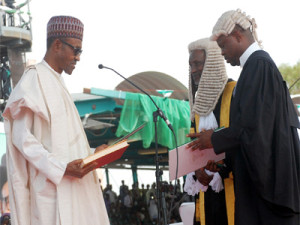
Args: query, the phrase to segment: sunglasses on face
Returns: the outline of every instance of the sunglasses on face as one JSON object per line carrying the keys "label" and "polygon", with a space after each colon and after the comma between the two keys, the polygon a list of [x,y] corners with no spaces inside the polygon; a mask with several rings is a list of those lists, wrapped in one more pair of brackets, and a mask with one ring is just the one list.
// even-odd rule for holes
{"label": "sunglasses on face", "polygon": [[75,56],[80,55],[81,55],[81,54],[83,50],[80,48],[78,48],[60,39],[61,42],[66,45],[73,49],[74,53]]}

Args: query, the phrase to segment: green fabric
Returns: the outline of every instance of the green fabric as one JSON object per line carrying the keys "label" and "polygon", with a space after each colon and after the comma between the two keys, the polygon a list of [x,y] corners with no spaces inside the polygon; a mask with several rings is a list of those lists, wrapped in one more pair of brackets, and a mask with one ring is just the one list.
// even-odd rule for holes
{"label": "green fabric", "polygon": [[[148,148],[152,142],[155,143],[155,126],[153,120],[153,114],[156,110],[156,107],[147,95],[134,93],[127,93],[121,114],[120,120],[116,134],[119,137],[127,134],[146,122],[147,122],[146,126],[140,131],[133,135],[130,139],[143,140],[143,148]],[[186,134],[188,134],[190,130],[190,110],[189,103],[186,101],[152,96],[155,102],[164,113],[172,125],[176,134],[178,145],[181,145],[189,141],[189,138],[186,138]],[[175,143],[173,134],[164,121],[159,116],[157,125],[158,131],[158,144],[165,146],[171,149],[175,148]]]}

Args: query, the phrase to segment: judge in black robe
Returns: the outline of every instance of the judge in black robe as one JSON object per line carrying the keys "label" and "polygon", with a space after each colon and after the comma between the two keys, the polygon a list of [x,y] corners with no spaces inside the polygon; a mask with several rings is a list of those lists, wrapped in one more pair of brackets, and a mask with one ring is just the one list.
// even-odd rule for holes
{"label": "judge in black robe", "polygon": [[235,154],[234,174],[235,180],[235,197],[236,195],[235,218],[236,224],[281,224],[295,224],[299,225],[299,203],[300,173],[299,163],[300,155],[299,138],[297,132],[297,126],[299,129],[299,122],[291,99],[283,79],[274,62],[266,52],[262,51],[256,51],[249,58],[244,66],[237,85],[231,107],[231,123],[230,127],[213,133],[212,138],[212,143],[216,153],[219,153],[236,149]]}
{"label": "judge in black robe", "polygon": [[[300,126],[298,118],[286,85],[278,69],[268,53],[254,48],[257,39],[255,30],[256,26],[255,22],[238,10],[225,12],[214,27],[212,39],[217,41],[227,62],[234,66],[241,65],[241,60],[245,59],[240,77],[237,83],[233,99],[231,103],[230,120],[230,127],[215,132],[211,130],[203,133],[191,147],[195,149],[204,149],[212,146],[217,154],[223,152],[232,152],[234,156],[233,170],[234,174],[235,202],[235,225],[299,225],[300,199],[300,148],[297,130]],[[231,22],[235,26],[230,30]]]}

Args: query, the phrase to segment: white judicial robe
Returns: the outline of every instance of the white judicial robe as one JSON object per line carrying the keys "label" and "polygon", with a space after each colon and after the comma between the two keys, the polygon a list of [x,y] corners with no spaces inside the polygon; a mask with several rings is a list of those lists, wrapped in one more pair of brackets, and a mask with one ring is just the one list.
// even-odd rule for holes
{"label": "white judicial robe", "polygon": [[60,76],[44,61],[34,66],[28,68],[11,94],[4,113],[7,139],[7,164],[12,225],[108,225],[109,221],[99,183],[95,175],[95,171],[88,174],[81,179],[63,176],[67,163],[90,155],[90,148],[75,105]]}

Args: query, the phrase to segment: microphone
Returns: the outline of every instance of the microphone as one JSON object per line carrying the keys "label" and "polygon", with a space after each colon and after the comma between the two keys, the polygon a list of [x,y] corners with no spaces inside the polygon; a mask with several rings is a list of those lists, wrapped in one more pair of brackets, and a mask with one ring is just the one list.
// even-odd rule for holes
{"label": "microphone", "polygon": [[128,79],[126,78],[122,75],[113,69],[109,67],[104,66],[103,64],[99,64],[98,67],[99,69],[103,69],[103,68],[111,70],[120,76],[125,80],[135,87],[143,93],[147,95],[151,100],[157,109],[158,114],[166,123],[170,130],[174,132],[173,128],[170,122],[164,114],[163,112],[157,105],[151,96],[145,91]]}
{"label": "microphone", "polygon": [[105,67],[101,64],[99,64],[98,67],[99,69],[103,69]]}

